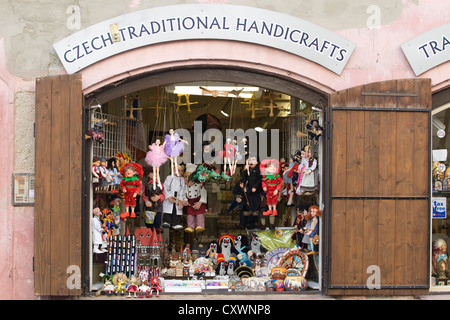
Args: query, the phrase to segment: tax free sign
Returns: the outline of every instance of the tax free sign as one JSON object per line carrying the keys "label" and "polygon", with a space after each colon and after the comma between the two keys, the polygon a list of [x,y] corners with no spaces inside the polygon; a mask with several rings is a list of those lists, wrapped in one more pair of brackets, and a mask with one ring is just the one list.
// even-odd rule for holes
{"label": "tax free sign", "polygon": [[[351,42],[340,36],[321,27],[295,17],[266,10],[242,6],[210,4],[188,4],[154,8],[127,14],[101,22],[80,31],[54,44],[54,48],[68,73],[72,74],[98,61],[129,50],[149,45],[171,41],[201,39],[216,39],[249,42],[276,48],[302,57],[317,63],[339,75],[342,71],[356,46]],[[117,26],[117,40],[112,33],[112,26]]]}

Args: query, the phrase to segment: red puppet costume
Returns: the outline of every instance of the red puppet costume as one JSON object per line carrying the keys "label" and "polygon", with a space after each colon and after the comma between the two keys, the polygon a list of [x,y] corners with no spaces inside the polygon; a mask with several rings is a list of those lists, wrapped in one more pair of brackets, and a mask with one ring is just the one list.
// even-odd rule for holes
{"label": "red puppet costume", "polygon": [[270,215],[277,216],[276,204],[277,205],[282,186],[283,180],[279,174],[280,170],[280,164],[278,160],[274,159],[266,159],[261,162],[260,169],[262,176],[263,174],[262,187],[266,194],[267,199],[267,203],[269,210],[263,213],[263,215]]}
{"label": "red puppet costume", "polygon": [[[141,188],[141,181],[143,174],[143,170],[141,165],[136,163],[128,163],[121,168],[120,172],[123,177],[121,182],[120,187],[124,195],[124,199],[125,211],[121,216],[124,221],[129,215],[132,219],[136,217],[134,210],[136,206],[136,197],[140,194]],[[131,207],[131,215],[129,213]]]}

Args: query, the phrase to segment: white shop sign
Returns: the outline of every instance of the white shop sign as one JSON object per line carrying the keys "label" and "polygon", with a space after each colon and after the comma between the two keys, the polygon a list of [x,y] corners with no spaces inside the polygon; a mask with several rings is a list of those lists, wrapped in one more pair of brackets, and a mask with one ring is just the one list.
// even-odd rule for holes
{"label": "white shop sign", "polygon": [[442,26],[435,28],[416,37],[406,42],[401,46],[404,53],[416,76],[417,76],[445,62],[450,60],[450,23],[449,23]]}
{"label": "white shop sign", "polygon": [[[54,44],[54,48],[68,73],[72,74],[96,62],[122,52],[149,45],[171,41],[201,39],[215,39],[241,41],[272,47],[289,52],[315,62],[336,73],[340,74],[348,61],[356,45],[341,36],[316,25],[295,17],[262,9],[242,6],[211,4],[187,4],[154,8],[131,13],[107,20],[89,27],[69,36]],[[115,23],[118,27],[119,41],[114,43],[110,28]]]}

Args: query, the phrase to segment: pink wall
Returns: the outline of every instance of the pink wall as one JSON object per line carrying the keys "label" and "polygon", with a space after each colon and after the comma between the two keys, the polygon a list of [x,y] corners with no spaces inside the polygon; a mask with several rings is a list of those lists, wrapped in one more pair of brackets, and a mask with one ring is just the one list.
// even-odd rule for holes
{"label": "pink wall", "polygon": [[3,39],[0,39],[0,105],[1,109],[0,116],[0,161],[2,170],[0,170],[0,188],[2,196],[0,200],[0,241],[1,245],[0,254],[0,281],[1,285],[0,300],[11,299],[34,299],[34,284],[32,266],[32,261],[34,253],[34,236],[33,209],[29,207],[12,207],[12,175],[14,168],[14,101],[15,93],[23,88],[20,80],[9,74],[6,68]]}

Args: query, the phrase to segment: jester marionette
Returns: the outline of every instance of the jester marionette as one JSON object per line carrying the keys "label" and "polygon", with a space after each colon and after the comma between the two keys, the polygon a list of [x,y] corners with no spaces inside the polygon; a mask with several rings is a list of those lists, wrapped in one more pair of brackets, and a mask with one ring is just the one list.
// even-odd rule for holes
{"label": "jester marionette", "polygon": [[[263,177],[262,184],[263,189],[266,194],[267,199],[268,211],[263,212],[263,216],[270,216],[269,219],[270,225],[273,226],[275,221],[275,216],[277,216],[277,205],[282,186],[283,180],[279,174],[280,170],[280,164],[278,160],[274,159],[266,159],[261,162],[260,166],[260,170]],[[265,223],[262,221],[263,225]]]}
{"label": "jester marionette", "polygon": [[[124,220],[128,217],[136,218],[135,212],[136,202],[136,198],[139,194],[141,190],[141,181],[143,174],[143,170],[141,165],[136,163],[127,163],[122,167],[120,172],[123,177],[120,186],[121,190],[124,194],[124,198],[125,212],[121,214],[121,219]],[[130,212],[130,207],[131,209],[131,215]]]}

